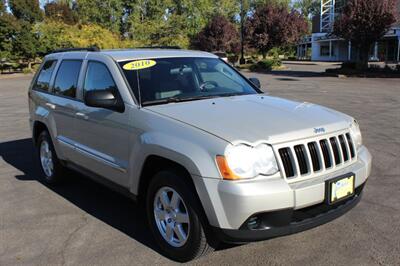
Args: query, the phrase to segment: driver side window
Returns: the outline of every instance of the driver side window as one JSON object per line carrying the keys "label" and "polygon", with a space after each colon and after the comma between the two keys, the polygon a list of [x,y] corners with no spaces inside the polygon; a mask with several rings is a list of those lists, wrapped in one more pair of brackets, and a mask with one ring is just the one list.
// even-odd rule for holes
{"label": "driver side window", "polygon": [[89,62],[88,64],[84,85],[84,93],[88,91],[99,90],[107,90],[113,92],[114,94],[118,92],[117,88],[111,74],[108,69],[103,63],[95,62]]}

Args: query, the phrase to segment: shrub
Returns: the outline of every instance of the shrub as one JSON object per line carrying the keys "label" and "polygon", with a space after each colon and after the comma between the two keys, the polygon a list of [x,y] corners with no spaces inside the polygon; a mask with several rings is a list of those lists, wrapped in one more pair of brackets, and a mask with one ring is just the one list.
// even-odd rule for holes
{"label": "shrub", "polygon": [[33,72],[33,70],[29,68],[25,68],[21,71],[25,74],[29,74]]}
{"label": "shrub", "polygon": [[248,58],[246,61],[247,64],[255,64],[256,63],[256,59],[252,58]]}
{"label": "shrub", "polygon": [[250,68],[251,71],[270,71],[274,68],[276,67],[280,67],[282,64],[280,60],[276,58],[272,59],[268,59],[259,61],[256,63],[251,65]]}
{"label": "shrub", "polygon": [[238,55],[229,55],[228,57],[228,61],[233,64],[234,64],[238,61],[239,57]]}

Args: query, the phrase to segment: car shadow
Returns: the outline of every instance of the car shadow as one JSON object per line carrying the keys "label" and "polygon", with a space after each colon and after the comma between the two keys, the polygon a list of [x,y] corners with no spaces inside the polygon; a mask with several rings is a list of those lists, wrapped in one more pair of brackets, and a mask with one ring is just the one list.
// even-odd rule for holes
{"label": "car shadow", "polygon": [[0,143],[0,156],[6,162],[24,173],[14,177],[21,181],[37,181],[84,211],[136,240],[157,252],[159,252],[158,248],[151,235],[151,233],[147,226],[141,207],[132,200],[122,195],[75,172],[69,171],[66,179],[61,185],[49,185],[43,182],[40,177],[39,170],[33,155],[33,145],[32,140],[27,138],[3,143]]}
{"label": "car shadow", "polygon": [[283,70],[263,71],[256,71],[252,72],[248,71],[249,75],[253,73],[253,74],[262,75],[269,75],[286,78],[315,78],[332,77],[333,75],[329,73],[324,72],[312,71],[313,70],[307,71],[291,70],[287,69],[289,70]]}
{"label": "car shadow", "polygon": [[[147,224],[143,208],[137,203],[131,199],[108,188],[76,172],[68,171],[67,178],[60,185],[49,185],[42,180],[40,176],[39,167],[34,157],[34,149],[32,139],[28,138],[0,143],[0,156],[4,161],[22,172],[24,174],[15,176],[16,179],[22,181],[36,181],[64,198],[87,213],[91,215],[129,236],[144,245],[159,253],[160,251],[152,236]],[[239,245],[221,244],[216,249],[221,250],[232,248]]]}
{"label": "car shadow", "polygon": [[318,77],[325,77],[329,76],[327,73],[323,72],[306,71],[288,70],[275,70],[268,73],[269,74],[276,76],[280,76],[295,77],[299,78]]}

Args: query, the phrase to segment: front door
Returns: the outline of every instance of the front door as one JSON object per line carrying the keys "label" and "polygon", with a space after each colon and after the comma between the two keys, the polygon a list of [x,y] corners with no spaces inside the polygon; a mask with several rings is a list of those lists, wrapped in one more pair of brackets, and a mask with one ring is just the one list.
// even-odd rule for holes
{"label": "front door", "polygon": [[[132,131],[130,127],[130,114],[125,107],[124,113],[106,109],[90,107],[81,102],[77,112],[75,114],[75,129],[78,133],[78,137],[76,145],[77,156],[79,156],[78,163],[84,167],[114,182],[123,186],[128,186],[128,163],[132,142],[130,138]],[[83,98],[86,91],[95,90],[111,90],[115,95],[119,95],[119,91],[109,70],[106,64],[96,61],[88,61],[85,76],[83,87]]]}

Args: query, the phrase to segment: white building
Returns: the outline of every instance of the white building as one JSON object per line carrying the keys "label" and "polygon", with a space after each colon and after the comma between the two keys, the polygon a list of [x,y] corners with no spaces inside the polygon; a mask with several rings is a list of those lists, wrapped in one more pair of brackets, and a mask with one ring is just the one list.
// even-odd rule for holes
{"label": "white building", "polygon": [[[359,56],[357,49],[351,46],[351,43],[335,37],[331,35],[335,19],[342,9],[346,1],[347,0],[321,0],[321,8],[320,15],[314,17],[312,23],[313,24],[312,35],[306,37],[298,44],[297,51],[297,58],[300,59],[316,61],[350,61],[354,60]],[[381,40],[376,43],[370,53],[370,60],[373,61],[400,62],[400,21],[391,27],[391,28]],[[398,0],[397,9],[400,14],[400,0]]]}

